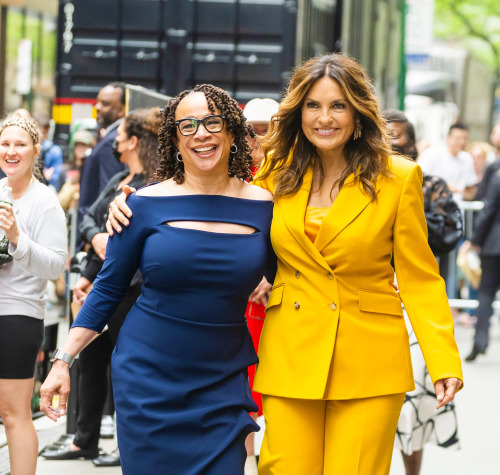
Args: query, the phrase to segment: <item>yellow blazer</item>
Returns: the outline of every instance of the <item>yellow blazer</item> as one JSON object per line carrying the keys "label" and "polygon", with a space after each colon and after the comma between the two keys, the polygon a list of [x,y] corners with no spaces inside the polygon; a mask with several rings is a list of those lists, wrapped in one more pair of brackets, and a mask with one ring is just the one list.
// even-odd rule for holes
{"label": "yellow blazer", "polygon": [[[350,399],[405,392],[415,389],[411,363],[408,336],[401,305],[402,300],[420,345],[433,381],[448,377],[462,378],[461,361],[454,337],[453,323],[443,281],[438,272],[438,267],[427,241],[427,228],[423,209],[422,174],[419,165],[401,157],[393,157],[390,166],[392,177],[380,177],[376,184],[377,198],[374,202],[354,181],[353,174],[348,178],[322,224],[314,245],[304,232],[305,215],[312,179],[312,169],[306,173],[302,188],[296,193],[280,199],[275,203],[271,232],[272,243],[278,259],[277,272],[259,345],[259,363],[253,389],[263,394],[306,399]],[[390,262],[393,255],[400,295],[393,289],[394,271]],[[272,177],[257,183],[273,192]]]}

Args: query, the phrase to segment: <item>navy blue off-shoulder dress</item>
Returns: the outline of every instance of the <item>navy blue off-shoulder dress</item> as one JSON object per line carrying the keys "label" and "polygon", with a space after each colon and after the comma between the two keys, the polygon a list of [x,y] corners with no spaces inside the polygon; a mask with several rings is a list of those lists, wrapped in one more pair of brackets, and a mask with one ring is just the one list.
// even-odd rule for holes
{"label": "navy blue off-shoulder dress", "polygon": [[[125,320],[112,357],[112,377],[117,416],[118,439],[123,472],[127,475],[237,475],[242,474],[246,455],[244,441],[247,434],[259,429],[247,413],[258,410],[251,397],[246,368],[257,360],[244,315],[248,297],[260,281],[266,269],[272,269],[274,256],[270,248],[269,232],[272,214],[272,202],[208,195],[196,195],[163,197],[131,195],[127,201],[134,215],[129,226],[109,240],[104,265],[73,326],[101,331],[125,293],[136,270],[140,268],[144,279],[141,295]],[[224,234],[169,226],[172,221],[204,221],[233,223],[252,227],[256,232],[249,234]]]}

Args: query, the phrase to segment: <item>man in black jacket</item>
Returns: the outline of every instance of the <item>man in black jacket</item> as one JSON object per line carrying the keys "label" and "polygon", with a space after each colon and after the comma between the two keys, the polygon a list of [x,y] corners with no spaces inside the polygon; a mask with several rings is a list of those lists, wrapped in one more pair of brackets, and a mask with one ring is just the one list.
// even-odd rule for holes
{"label": "man in black jacket", "polygon": [[479,288],[479,305],[476,313],[477,319],[473,348],[470,354],[466,357],[466,361],[474,361],[479,354],[484,354],[489,342],[489,319],[493,312],[492,305],[496,294],[500,287],[500,171],[497,170],[490,181],[485,198],[485,207],[478,213],[472,244],[480,249],[482,276]]}
{"label": "man in black jacket", "polygon": [[125,168],[114,156],[112,150],[112,144],[116,136],[118,126],[125,115],[125,84],[120,82],[112,82],[101,89],[98,93],[96,107],[97,115],[96,119],[101,133],[101,139],[85,162],[80,182],[80,196],[78,206],[77,233],[77,248],[81,250],[82,244],[80,237],[79,229],[83,218],[88,211],[89,207],[94,203],[112,176]]}

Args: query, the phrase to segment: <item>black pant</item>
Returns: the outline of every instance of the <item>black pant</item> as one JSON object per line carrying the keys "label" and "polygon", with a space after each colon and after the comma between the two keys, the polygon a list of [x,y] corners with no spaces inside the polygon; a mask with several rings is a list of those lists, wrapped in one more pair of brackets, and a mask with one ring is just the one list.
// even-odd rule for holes
{"label": "black pant", "polygon": [[78,447],[89,450],[97,450],[100,434],[101,419],[104,405],[106,399],[108,383],[107,377],[108,371],[108,367],[113,349],[113,344],[107,330],[91,343],[80,353],[79,362],[79,393],[77,427],[74,443]]}
{"label": "black pant", "polygon": [[495,298],[496,293],[500,288],[500,256],[491,256],[481,255],[481,264],[482,274],[478,297],[479,301],[479,305],[476,313],[477,319],[474,343],[474,347],[481,351],[486,350],[489,342],[489,320],[493,312],[492,304]]}
{"label": "black pant", "polygon": [[130,288],[126,295],[109,321],[109,331],[105,331],[82,351],[79,358],[78,413],[74,443],[77,447],[88,450],[97,449],[100,435],[101,420],[106,399],[108,384],[108,368],[111,360],[111,356],[120,328],[128,313],[140,294],[140,284]]}

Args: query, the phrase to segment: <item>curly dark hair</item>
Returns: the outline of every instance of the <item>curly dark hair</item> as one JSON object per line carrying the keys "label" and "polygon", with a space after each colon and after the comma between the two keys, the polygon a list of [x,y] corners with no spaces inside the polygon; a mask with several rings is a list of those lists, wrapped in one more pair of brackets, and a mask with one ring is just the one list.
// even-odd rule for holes
{"label": "curly dark hair", "polygon": [[146,177],[151,177],[160,164],[160,157],[158,153],[158,136],[159,130],[162,120],[161,111],[159,107],[147,109],[139,109],[135,110],[125,117],[124,122],[124,129],[127,137],[136,136],[138,140],[137,147],[137,151]]}
{"label": "curly dark hair", "polygon": [[[308,92],[316,81],[324,77],[330,77],[338,84],[350,105],[354,108],[362,127],[362,137],[356,141],[353,136],[346,144],[343,152],[348,164],[337,183],[340,189],[352,172],[367,194],[374,200],[376,196],[374,184],[379,175],[390,176],[389,166],[390,148],[388,144],[384,121],[380,114],[377,100],[370,80],[364,69],[353,59],[344,54],[333,53],[315,57],[304,62],[295,69],[278,112],[272,117],[269,130],[262,142],[262,147],[266,157],[260,179],[264,180],[275,172],[274,181],[276,187],[274,195],[275,199],[297,192],[301,187],[306,170],[318,159],[317,152],[302,130],[301,109]],[[320,176],[322,182],[323,172],[320,161]]]}
{"label": "curly dark hair", "polygon": [[161,158],[159,166],[149,182],[162,181],[172,177],[177,184],[182,184],[185,179],[184,164],[175,158],[178,151],[174,140],[177,136],[177,127],[175,123],[175,112],[182,99],[191,94],[201,91],[206,97],[209,110],[215,114],[217,108],[225,118],[226,129],[232,136],[237,149],[237,153],[231,153],[228,162],[228,176],[250,181],[252,179],[251,168],[251,149],[246,140],[247,133],[253,138],[255,134],[252,127],[248,125],[238,102],[229,96],[227,92],[215,86],[208,84],[196,85],[193,89],[183,91],[169,101],[163,111],[163,121],[159,131],[159,154]]}

